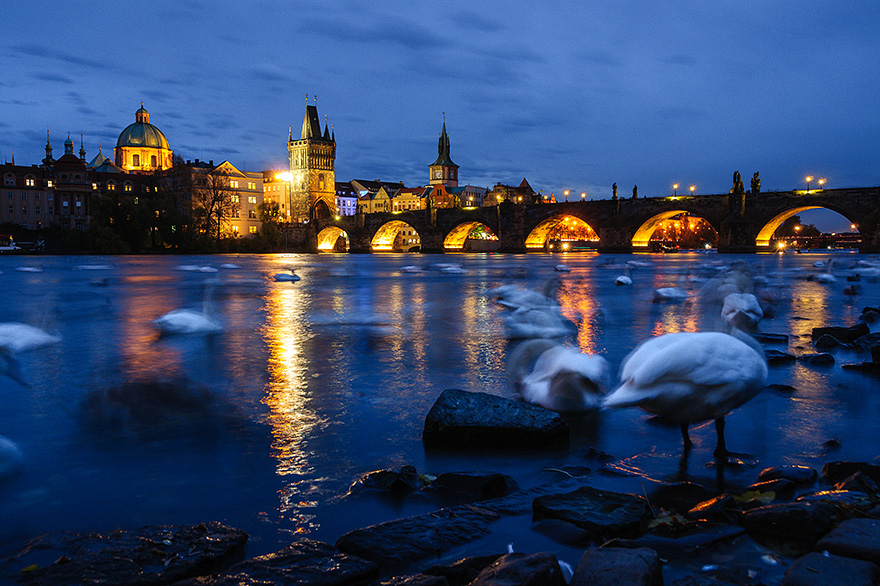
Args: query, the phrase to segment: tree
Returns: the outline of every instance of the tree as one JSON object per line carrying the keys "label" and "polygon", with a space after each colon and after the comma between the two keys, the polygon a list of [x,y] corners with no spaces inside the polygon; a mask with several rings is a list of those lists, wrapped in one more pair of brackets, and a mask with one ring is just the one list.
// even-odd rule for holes
{"label": "tree", "polygon": [[193,174],[192,181],[192,194],[193,216],[200,231],[210,238],[214,236],[219,247],[224,224],[229,219],[239,210],[238,196],[230,188],[229,172],[219,167],[204,173],[198,172]]}
{"label": "tree", "polygon": [[802,225],[800,215],[793,215],[784,221],[777,229],[774,234],[776,238],[797,237],[816,237],[821,236],[821,232],[812,224]]}
{"label": "tree", "polygon": [[165,170],[159,179],[156,197],[152,199],[153,215],[151,228],[154,236],[153,246],[169,246],[173,249],[180,251],[190,250],[193,246],[195,230],[192,214],[192,172],[190,167],[186,165],[181,157],[175,154],[173,167]]}
{"label": "tree", "polygon": [[281,215],[279,203],[274,201],[266,200],[257,205],[257,212],[262,225],[260,233],[264,246],[271,250],[276,250],[280,247],[282,238]]}

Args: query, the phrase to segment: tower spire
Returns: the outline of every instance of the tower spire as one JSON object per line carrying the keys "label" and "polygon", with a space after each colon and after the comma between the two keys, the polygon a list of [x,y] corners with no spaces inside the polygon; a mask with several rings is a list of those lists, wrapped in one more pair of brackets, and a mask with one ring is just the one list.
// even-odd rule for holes
{"label": "tower spire", "polygon": [[86,156],[86,152],[84,148],[84,145],[83,134],[81,131],[81,147],[79,151],[80,159],[85,162]]}

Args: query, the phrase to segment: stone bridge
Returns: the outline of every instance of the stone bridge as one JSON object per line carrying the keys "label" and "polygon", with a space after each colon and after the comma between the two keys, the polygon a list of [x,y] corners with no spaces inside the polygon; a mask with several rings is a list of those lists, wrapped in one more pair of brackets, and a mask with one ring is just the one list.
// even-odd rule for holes
{"label": "stone bridge", "polygon": [[770,239],[775,230],[789,217],[809,209],[824,208],[837,212],[857,226],[862,238],[860,252],[880,252],[880,187],[863,188],[711,195],[584,201],[529,205],[506,202],[490,207],[417,210],[408,212],[363,214],[348,217],[315,219],[312,223],[311,250],[328,249],[343,232],[347,235],[350,252],[367,252],[390,249],[390,243],[401,229],[419,234],[422,252],[461,251],[468,234],[476,227],[482,226],[499,238],[499,252],[525,252],[529,250],[544,250],[548,232],[567,217],[575,217],[589,225],[599,237],[596,247],[599,252],[627,252],[646,250],[652,233],[660,222],[683,212],[705,219],[718,233],[718,252],[757,252],[770,250]]}

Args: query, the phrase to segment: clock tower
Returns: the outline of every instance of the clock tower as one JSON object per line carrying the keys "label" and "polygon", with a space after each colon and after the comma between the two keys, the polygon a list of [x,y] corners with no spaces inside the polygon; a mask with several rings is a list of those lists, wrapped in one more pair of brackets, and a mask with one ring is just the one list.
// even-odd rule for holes
{"label": "clock tower", "polygon": [[450,157],[450,143],[445,124],[445,113],[438,145],[438,157],[436,161],[429,166],[430,172],[430,185],[444,184],[447,187],[458,187],[458,172],[459,166],[454,163]]}

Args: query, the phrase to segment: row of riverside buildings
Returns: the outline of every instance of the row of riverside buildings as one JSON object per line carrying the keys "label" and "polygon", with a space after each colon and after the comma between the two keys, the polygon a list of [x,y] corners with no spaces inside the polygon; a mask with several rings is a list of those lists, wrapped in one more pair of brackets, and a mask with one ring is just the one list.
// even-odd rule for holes
{"label": "row of riverside buildings", "polygon": [[64,142],[64,154],[55,159],[47,129],[46,155],[40,164],[16,165],[14,159],[1,165],[0,223],[27,230],[55,227],[65,230],[87,230],[92,222],[92,209],[100,198],[128,198],[135,204],[160,192],[171,180],[181,181],[188,193],[180,200],[191,212],[202,203],[194,194],[209,176],[222,179],[222,197],[229,200],[221,213],[220,224],[224,237],[246,237],[261,231],[260,204],[273,203],[281,222],[304,223],[315,217],[354,215],[359,213],[398,212],[439,207],[476,207],[508,201],[537,204],[541,199],[524,178],[517,186],[499,183],[492,189],[459,184],[459,167],[451,160],[449,138],[444,120],[438,144],[438,159],[429,166],[430,178],[426,186],[408,187],[399,182],[358,180],[335,182],[336,139],[326,122],[322,133],[316,105],[307,104],[300,137],[295,139],[291,130],[288,137],[289,168],[251,172],[240,170],[227,160],[215,165],[214,161],[186,160],[174,156],[165,135],[150,120],[150,113],[141,105],[135,114],[135,121],[120,133],[111,159],[103,154],[100,146],[96,155],[88,161],[81,134],[78,154],[70,135]]}

